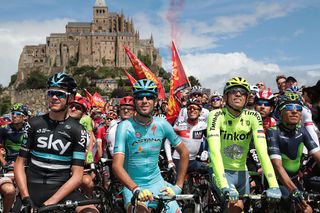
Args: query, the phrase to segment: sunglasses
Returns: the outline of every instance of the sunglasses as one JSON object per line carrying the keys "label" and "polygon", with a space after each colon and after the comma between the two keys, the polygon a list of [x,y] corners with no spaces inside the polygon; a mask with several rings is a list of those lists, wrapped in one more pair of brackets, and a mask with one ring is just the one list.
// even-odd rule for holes
{"label": "sunglasses", "polygon": [[241,93],[239,94],[243,95],[247,96],[248,95],[248,91],[242,88],[236,87],[238,88],[231,88],[228,92],[229,94],[234,95],[238,93]]}
{"label": "sunglasses", "polygon": [[143,100],[144,98],[144,97],[148,100],[154,100],[156,97],[154,95],[150,94],[139,94],[134,97],[134,98],[138,100]]}
{"label": "sunglasses", "polygon": [[256,86],[264,86],[264,84],[256,84]]}
{"label": "sunglasses", "polygon": [[281,110],[283,110],[283,109],[287,111],[293,111],[295,109],[299,112],[300,112],[304,109],[303,108],[301,105],[297,104],[285,104],[287,105],[283,106]]}
{"label": "sunglasses", "polygon": [[133,107],[122,107],[119,109],[125,111],[126,110],[130,111],[133,110]]}
{"label": "sunglasses", "polygon": [[114,119],[112,118],[106,118],[106,120],[111,121]]}
{"label": "sunglasses", "polygon": [[199,110],[200,112],[200,108],[198,107],[193,106],[189,106],[188,108],[187,106],[187,110],[192,111],[190,110],[194,111]]}
{"label": "sunglasses", "polygon": [[265,100],[259,100],[255,103],[259,106],[262,106],[263,105],[268,107],[272,105],[271,104],[269,101]]}
{"label": "sunglasses", "polygon": [[18,111],[14,111],[10,113],[13,115],[20,116],[24,115],[22,112]]}
{"label": "sunglasses", "polygon": [[66,92],[55,90],[48,90],[47,93],[48,97],[52,97],[55,96],[60,99],[64,99],[69,95],[71,94]]}
{"label": "sunglasses", "polygon": [[74,109],[73,108],[79,111],[82,111],[83,109],[83,107],[77,104],[73,104],[69,106],[70,109]]}
{"label": "sunglasses", "polygon": [[221,98],[217,97],[215,97],[211,99],[212,102],[219,101],[221,101]]}

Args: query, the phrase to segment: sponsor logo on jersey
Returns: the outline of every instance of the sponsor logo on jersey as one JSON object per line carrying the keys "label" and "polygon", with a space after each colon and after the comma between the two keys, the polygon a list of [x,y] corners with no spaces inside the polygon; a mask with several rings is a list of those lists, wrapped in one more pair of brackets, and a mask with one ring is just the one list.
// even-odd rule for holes
{"label": "sponsor logo on jersey", "polygon": [[46,128],[41,128],[43,129],[39,129],[35,132],[40,133],[45,133],[51,131]]}
{"label": "sponsor logo on jersey", "polygon": [[71,129],[71,126],[67,124],[66,126],[65,124],[65,129]]}
{"label": "sponsor logo on jersey", "polygon": [[243,148],[241,146],[234,144],[230,146],[229,146],[224,149],[224,154],[228,157],[234,160],[240,159],[242,157],[243,153]]}
{"label": "sponsor logo on jersey", "polygon": [[241,141],[245,140],[249,138],[251,134],[251,132],[249,132],[246,134],[238,134],[237,132],[229,133],[226,131],[222,130],[221,129],[220,134],[222,138],[222,139],[226,140],[237,141]]}
{"label": "sponsor logo on jersey", "polygon": [[255,111],[244,111],[246,115],[249,115],[253,116],[257,118],[258,122],[259,125],[263,125],[263,123],[260,113]]}
{"label": "sponsor logo on jersey", "polygon": [[140,139],[138,140],[133,142],[132,145],[132,146],[145,142],[157,142],[162,143],[162,139],[158,138],[142,138],[144,139]]}
{"label": "sponsor logo on jersey", "polygon": [[59,152],[59,154],[63,155],[67,150],[70,147],[71,143],[72,142],[67,142],[65,145],[62,140],[58,139],[57,140],[53,140],[53,134],[52,134],[48,137],[40,137],[37,139],[38,145],[37,143],[37,147],[41,148],[52,149]]}
{"label": "sponsor logo on jersey", "polygon": [[67,132],[63,131],[58,131],[58,133],[65,136],[69,138],[72,138],[70,136]]}
{"label": "sponsor logo on jersey", "polygon": [[157,127],[154,125],[153,125],[151,129],[153,133],[154,136],[155,134],[155,132]]}
{"label": "sponsor logo on jersey", "polygon": [[85,147],[88,139],[88,133],[84,130],[82,130],[81,133],[81,137],[79,142],[78,143],[83,147]]}
{"label": "sponsor logo on jersey", "polygon": [[135,135],[138,139],[139,138],[143,135],[139,132],[136,132]]}
{"label": "sponsor logo on jersey", "polygon": [[256,131],[258,132],[256,133],[260,134],[264,134],[264,130],[260,130],[262,129]]}
{"label": "sponsor logo on jersey", "polygon": [[193,134],[193,139],[201,139],[203,136],[203,132],[201,131],[194,131]]}
{"label": "sponsor logo on jersey", "polygon": [[211,130],[215,130],[216,128],[216,123],[218,119],[219,116],[223,115],[222,111],[219,111],[215,113],[212,119],[212,123],[210,129]]}

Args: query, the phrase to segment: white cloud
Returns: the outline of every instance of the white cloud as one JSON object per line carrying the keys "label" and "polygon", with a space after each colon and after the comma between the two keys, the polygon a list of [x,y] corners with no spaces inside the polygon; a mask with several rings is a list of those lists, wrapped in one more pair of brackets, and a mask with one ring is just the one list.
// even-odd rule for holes
{"label": "white cloud", "polygon": [[[270,87],[275,93],[277,90],[275,79],[277,75],[283,74],[287,76],[294,76],[301,85],[308,85],[310,86],[315,84],[313,79],[317,78],[318,79],[320,75],[320,65],[289,67],[281,67],[277,64],[262,62],[264,61],[258,61],[248,57],[245,53],[239,52],[233,52],[235,53],[221,54],[217,53],[197,54],[192,54],[182,55],[181,58],[183,64],[187,75],[192,75],[199,79],[202,86],[208,88],[222,92],[225,82],[229,79],[236,76],[241,76],[247,79],[251,85],[261,81],[265,82],[267,87]],[[164,66],[166,70],[171,71],[172,62],[168,59],[164,59]]]}
{"label": "white cloud", "polygon": [[16,73],[18,68],[18,60],[24,46],[27,45],[33,45],[44,44],[46,41],[46,37],[50,35],[50,33],[59,33],[65,32],[65,26],[70,19],[56,19],[52,20],[34,21],[10,22],[0,22],[0,62],[1,66],[0,71],[1,75],[0,82],[3,86],[7,86],[10,81],[10,76]]}

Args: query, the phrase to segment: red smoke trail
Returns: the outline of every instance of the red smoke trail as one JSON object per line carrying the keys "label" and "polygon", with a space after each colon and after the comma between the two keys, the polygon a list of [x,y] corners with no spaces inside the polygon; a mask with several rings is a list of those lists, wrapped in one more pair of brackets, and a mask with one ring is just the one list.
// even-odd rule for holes
{"label": "red smoke trail", "polygon": [[179,44],[181,34],[182,34],[181,30],[179,26],[178,21],[179,16],[181,13],[182,12],[185,0],[171,0],[170,2],[170,6],[166,16],[171,26],[171,40],[174,40],[177,45]]}

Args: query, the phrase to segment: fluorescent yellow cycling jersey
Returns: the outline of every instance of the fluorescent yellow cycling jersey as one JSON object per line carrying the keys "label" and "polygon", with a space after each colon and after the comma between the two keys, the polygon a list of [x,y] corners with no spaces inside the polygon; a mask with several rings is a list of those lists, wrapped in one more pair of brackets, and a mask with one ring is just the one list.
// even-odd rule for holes
{"label": "fluorescent yellow cycling jersey", "polygon": [[229,187],[224,171],[225,169],[235,171],[246,171],[246,161],[250,143],[253,137],[255,147],[265,175],[268,181],[270,187],[278,187],[278,185],[272,165],[268,155],[266,140],[262,124],[262,119],[259,113],[255,111],[244,109],[238,118],[234,116],[225,108],[214,110],[209,113],[208,120],[207,135],[210,151],[210,155],[216,183],[219,188]]}

